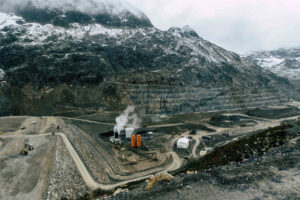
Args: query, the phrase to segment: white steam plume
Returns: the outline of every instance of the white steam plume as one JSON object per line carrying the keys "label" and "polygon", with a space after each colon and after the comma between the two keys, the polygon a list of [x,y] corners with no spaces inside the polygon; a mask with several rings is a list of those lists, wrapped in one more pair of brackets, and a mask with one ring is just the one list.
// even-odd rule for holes
{"label": "white steam plume", "polygon": [[127,127],[136,129],[139,128],[140,124],[141,121],[136,113],[134,113],[135,109],[135,107],[133,106],[128,106],[124,112],[119,116],[116,119],[116,124],[114,127],[114,132],[118,132],[119,135],[123,129],[124,130],[126,126]]}
{"label": "white steam plume", "polygon": [[3,80],[5,75],[5,73],[1,68],[0,70],[0,80]]}

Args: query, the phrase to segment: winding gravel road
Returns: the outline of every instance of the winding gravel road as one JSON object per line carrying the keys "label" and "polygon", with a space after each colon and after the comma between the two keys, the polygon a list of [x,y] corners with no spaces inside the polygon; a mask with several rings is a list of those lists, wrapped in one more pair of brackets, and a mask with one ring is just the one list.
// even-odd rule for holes
{"label": "winding gravel road", "polygon": [[[56,133],[56,135],[60,136],[62,139],[77,167],[86,184],[89,188],[93,190],[97,189],[108,190],[112,190],[116,188],[129,183],[146,179],[152,176],[152,174],[144,174],[139,177],[133,178],[128,177],[130,180],[126,180],[113,184],[103,184],[96,182],[87,169],[85,165],[79,156],[67,137],[64,133]],[[181,167],[182,161],[175,152],[172,151],[173,144],[176,142],[179,136],[172,139],[168,144],[168,151],[169,149],[168,156],[172,157],[172,162],[167,166],[160,172],[168,172],[173,171]],[[214,133],[203,133],[194,137],[196,141],[195,145],[194,145],[192,150],[192,154],[195,158],[199,157],[196,151],[201,141],[201,137],[204,135],[215,134],[220,134],[220,130],[218,130]],[[267,122],[263,122],[251,128],[257,129],[258,127],[265,128],[268,126],[276,125],[285,120],[298,118],[296,117],[292,117],[284,119],[276,120],[270,120]],[[41,133],[43,134],[31,135],[20,135],[22,134],[14,135],[1,135],[0,138],[30,138],[35,137],[50,136],[52,133]],[[61,119],[68,119],[103,124],[110,125],[114,124],[79,119],[73,118],[63,118]],[[174,124],[167,124],[168,125],[163,125],[160,127],[170,126],[174,126]],[[185,133],[181,136],[187,136],[189,133]],[[46,131],[46,128],[42,129]],[[176,125],[182,125],[180,124],[175,124]],[[240,129],[237,130],[241,131]]]}
{"label": "winding gravel road", "polygon": [[[85,165],[77,153],[67,137],[64,133],[56,133],[56,135],[58,135],[62,138],[65,145],[76,165],[79,171],[87,186],[92,190],[99,189],[99,188],[103,190],[112,190],[118,187],[129,183],[146,179],[152,176],[152,174],[147,175],[128,180],[123,181],[115,184],[101,184],[95,181],[91,175],[88,171]],[[168,172],[173,171],[179,168],[182,164],[182,163],[180,159],[177,155],[177,154],[173,152],[169,152],[169,155],[173,158],[173,162],[164,170],[160,172]],[[0,138],[29,138],[36,137],[49,136],[52,134],[50,133],[44,133],[46,134],[32,135],[14,135],[0,136]]]}

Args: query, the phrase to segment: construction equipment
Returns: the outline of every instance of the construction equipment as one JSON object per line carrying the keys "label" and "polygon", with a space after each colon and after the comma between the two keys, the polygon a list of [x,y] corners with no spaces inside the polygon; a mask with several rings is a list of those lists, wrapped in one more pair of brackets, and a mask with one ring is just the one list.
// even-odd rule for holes
{"label": "construction equipment", "polygon": [[241,123],[240,126],[243,127],[247,127],[247,124],[245,123]]}
{"label": "construction equipment", "polygon": [[145,128],[149,125],[147,123],[143,122],[142,125],[143,128]]}
{"label": "construction equipment", "polygon": [[130,165],[136,165],[137,163],[137,161],[134,157],[130,159],[129,162]]}
{"label": "construction equipment", "polygon": [[26,144],[24,145],[25,149],[28,149],[26,150],[30,151],[34,150],[34,147],[32,145]]}
{"label": "construction equipment", "polygon": [[222,136],[224,136],[228,137],[230,135],[229,132],[230,131],[226,131],[222,133]]}
{"label": "construction equipment", "polygon": [[24,149],[21,153],[22,155],[27,156],[28,154],[28,152],[26,148],[24,148]]}
{"label": "construction equipment", "polygon": [[190,133],[190,135],[196,135],[196,131],[194,130],[193,129]]}
{"label": "construction equipment", "polygon": [[28,155],[28,151],[30,151],[34,150],[34,147],[32,145],[26,144],[25,143],[24,148],[21,152],[21,155],[26,156]]}

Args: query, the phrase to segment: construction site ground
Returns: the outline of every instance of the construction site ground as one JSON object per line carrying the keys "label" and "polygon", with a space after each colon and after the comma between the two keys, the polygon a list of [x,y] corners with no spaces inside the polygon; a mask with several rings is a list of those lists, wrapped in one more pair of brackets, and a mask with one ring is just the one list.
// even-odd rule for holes
{"label": "construction site ground", "polygon": [[[191,159],[198,159],[210,153],[216,148],[261,130],[280,125],[289,120],[298,120],[299,112],[299,104],[282,107],[255,109],[208,113],[196,113],[170,116],[148,115],[143,117],[143,130],[154,132],[149,141],[143,141],[143,145],[148,149],[138,149],[130,147],[130,141],[117,145],[111,143],[108,137],[103,136],[103,133],[113,130],[114,118],[120,114],[116,112],[80,111],[80,115],[73,115],[68,111],[68,116],[34,117],[29,116],[15,117],[0,117],[0,199],[59,199],[63,198],[74,199],[90,195],[94,191],[99,189],[109,191],[119,188],[126,188],[130,183],[148,179],[152,175],[162,172],[173,172],[179,170]],[[180,137],[190,138],[190,147],[186,150],[177,149],[175,144]],[[26,156],[19,154],[27,143],[34,146],[34,150]]]}

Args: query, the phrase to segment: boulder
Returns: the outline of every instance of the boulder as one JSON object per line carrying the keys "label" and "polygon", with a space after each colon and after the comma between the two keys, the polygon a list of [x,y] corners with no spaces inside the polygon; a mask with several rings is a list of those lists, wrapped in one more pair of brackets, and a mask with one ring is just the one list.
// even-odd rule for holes
{"label": "boulder", "polygon": [[147,190],[152,188],[153,186],[154,185],[159,182],[165,180],[169,181],[174,180],[174,177],[166,172],[164,172],[159,174],[158,174],[155,176],[150,177],[146,187]]}

